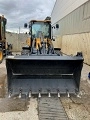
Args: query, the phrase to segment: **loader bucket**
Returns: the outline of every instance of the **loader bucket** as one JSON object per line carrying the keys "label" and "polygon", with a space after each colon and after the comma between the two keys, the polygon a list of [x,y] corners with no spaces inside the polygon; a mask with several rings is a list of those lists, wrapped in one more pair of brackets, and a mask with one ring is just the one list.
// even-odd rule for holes
{"label": "loader bucket", "polygon": [[7,57],[6,60],[7,75],[8,85],[8,91],[12,89],[12,93],[19,94],[19,91],[22,90],[22,93],[25,94],[29,93],[30,90],[32,93],[33,94],[37,94],[40,92],[43,94],[47,94],[49,90],[52,94],[56,94],[58,90],[59,91],[63,94],[67,92],[67,91],[70,93],[74,93],[79,91],[80,84],[80,80],[81,72],[83,64],[83,58],[78,56],[73,57],[67,56],[26,56],[22,55],[24,56],[16,56],[13,58]]}

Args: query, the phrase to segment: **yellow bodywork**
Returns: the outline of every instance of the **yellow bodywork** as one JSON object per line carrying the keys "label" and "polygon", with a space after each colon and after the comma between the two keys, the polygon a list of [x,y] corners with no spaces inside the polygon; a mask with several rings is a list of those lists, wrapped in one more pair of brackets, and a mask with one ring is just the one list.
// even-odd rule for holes
{"label": "yellow bodywork", "polygon": [[26,43],[28,46],[31,46],[31,39],[29,38],[27,38]]}
{"label": "yellow bodywork", "polygon": [[3,58],[3,54],[1,50],[0,53],[0,62]]}
{"label": "yellow bodywork", "polygon": [[40,38],[36,38],[36,48],[38,51],[39,47],[41,47],[41,39]]}
{"label": "yellow bodywork", "polygon": [[[40,49],[38,48],[42,46],[41,42],[41,38],[36,38],[34,42],[35,42],[35,47],[38,51]],[[45,38],[44,41],[46,43],[46,47],[47,49],[48,45],[53,45],[53,44],[51,40],[52,39]],[[27,38],[26,43],[27,45],[31,47],[31,38]]]}

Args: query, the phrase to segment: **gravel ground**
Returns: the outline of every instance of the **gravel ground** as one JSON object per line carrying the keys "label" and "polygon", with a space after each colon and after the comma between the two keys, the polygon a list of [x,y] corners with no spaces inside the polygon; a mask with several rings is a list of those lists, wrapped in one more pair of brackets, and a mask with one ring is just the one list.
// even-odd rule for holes
{"label": "gravel ground", "polygon": [[[35,98],[31,98],[30,100],[26,99],[23,97],[22,99],[18,99],[17,96],[14,97],[10,99],[7,98],[5,90],[6,90],[6,76],[5,59],[1,65],[0,63],[0,120],[38,120],[38,116],[37,105],[38,107],[37,99]],[[90,66],[88,66],[84,64],[82,72],[81,81],[80,94],[81,98],[75,97],[77,96],[72,96],[69,98],[66,97],[68,96],[61,96],[61,100],[67,114],[70,120],[90,120],[90,89],[90,82],[87,77],[90,70]]]}
{"label": "gravel ground", "polygon": [[[37,100],[32,98],[31,99],[29,102],[28,110],[24,111],[15,111],[9,112],[11,111],[0,113],[0,120],[38,120],[38,115],[36,107],[37,109]],[[12,107],[14,107],[13,105]],[[5,105],[4,104],[4,106],[5,106]],[[22,107],[23,107],[23,106],[22,105]]]}

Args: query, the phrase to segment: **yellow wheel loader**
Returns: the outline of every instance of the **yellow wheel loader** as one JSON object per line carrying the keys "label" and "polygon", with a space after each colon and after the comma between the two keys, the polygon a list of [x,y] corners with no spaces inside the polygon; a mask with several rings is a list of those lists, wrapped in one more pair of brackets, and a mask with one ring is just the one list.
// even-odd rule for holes
{"label": "yellow wheel loader", "polygon": [[[69,56],[63,55],[60,49],[58,48],[54,48],[53,44],[52,43],[53,38],[51,38],[51,29],[52,29],[51,25],[51,21],[49,20],[40,21],[36,20],[31,20],[29,23],[29,31],[30,37],[27,41],[27,46],[23,47],[22,50],[21,55],[12,56],[8,56],[6,59],[7,76],[8,84],[8,92],[13,94],[20,94],[18,95],[24,94],[29,95],[27,96],[31,97],[31,94],[49,94],[58,94],[56,95],[63,94],[74,94],[79,92],[81,71],[83,64],[83,58],[82,53],[77,53],[77,55],[75,56]],[[25,27],[27,27],[27,24],[25,24]]]}
{"label": "yellow wheel loader", "polygon": [[6,26],[7,20],[3,15],[1,16],[0,17],[0,63],[2,63],[3,57],[8,54],[11,54],[11,51],[10,51],[12,47],[12,45],[7,43],[6,40]]}

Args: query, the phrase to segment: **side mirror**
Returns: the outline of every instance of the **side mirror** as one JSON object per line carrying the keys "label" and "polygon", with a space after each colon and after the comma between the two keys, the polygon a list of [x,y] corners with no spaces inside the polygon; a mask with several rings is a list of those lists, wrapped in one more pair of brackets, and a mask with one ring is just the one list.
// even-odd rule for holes
{"label": "side mirror", "polygon": [[6,26],[7,22],[7,19],[5,17],[4,19],[4,23]]}
{"label": "side mirror", "polygon": [[31,28],[31,25],[29,23],[29,28]]}
{"label": "side mirror", "polygon": [[31,35],[31,32],[29,32],[29,35]]}
{"label": "side mirror", "polygon": [[26,27],[28,26],[26,22],[24,25],[24,28],[28,28]]}
{"label": "side mirror", "polygon": [[58,29],[59,28],[59,24],[56,24],[56,28]]}

